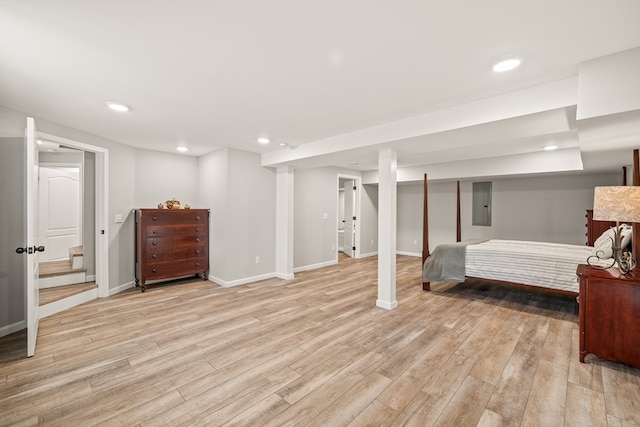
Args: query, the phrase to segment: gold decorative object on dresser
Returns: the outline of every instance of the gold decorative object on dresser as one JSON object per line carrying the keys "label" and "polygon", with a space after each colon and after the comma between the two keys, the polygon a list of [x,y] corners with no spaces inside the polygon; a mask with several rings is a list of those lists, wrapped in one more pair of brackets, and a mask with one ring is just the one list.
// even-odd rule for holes
{"label": "gold decorative object on dresser", "polygon": [[209,223],[209,209],[193,209],[183,210],[175,209],[135,209],[136,227],[136,252],[135,283],[144,293],[147,280],[169,279],[193,274],[200,275],[206,280],[208,275],[209,263],[208,251]]}

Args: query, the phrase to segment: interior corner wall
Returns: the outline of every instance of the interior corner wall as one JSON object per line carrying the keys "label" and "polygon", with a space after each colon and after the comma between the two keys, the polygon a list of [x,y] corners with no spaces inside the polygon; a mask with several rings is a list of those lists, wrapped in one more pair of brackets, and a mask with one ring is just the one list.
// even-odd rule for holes
{"label": "interior corner wall", "polygon": [[84,184],[84,196],[83,201],[84,205],[83,212],[83,261],[86,274],[94,277],[96,273],[95,266],[95,239],[96,235],[95,218],[95,153],[85,151],[83,156]]}
{"label": "interior corner wall", "polygon": [[21,177],[25,176],[24,165],[24,138],[12,138],[0,137],[0,142],[3,154],[0,158],[0,200],[7,201],[0,212],[0,236],[2,236],[2,245],[0,245],[0,337],[10,333],[21,327],[26,318],[26,298],[24,285],[26,266],[26,256],[22,256],[15,253],[15,248],[24,246],[24,235],[23,231],[25,226],[24,201],[23,185],[6,185],[11,182],[19,184],[24,181]]}
{"label": "interior corner wall", "polygon": [[210,257],[209,275],[210,279],[229,277],[226,268],[226,253],[225,243],[231,236],[231,230],[227,227],[228,215],[227,195],[229,183],[228,172],[228,149],[222,149],[198,158],[198,207],[210,209],[209,259]]}
{"label": "interior corner wall", "polygon": [[[542,241],[582,245],[586,244],[586,210],[593,207],[593,187],[601,185],[619,185],[621,180],[620,173],[566,175],[492,179],[492,226],[471,226],[472,181],[461,181],[461,209],[462,239],[482,239],[491,238]],[[429,232],[431,249],[442,243],[455,242],[456,212],[455,182],[429,183]],[[398,251],[413,247],[413,239],[417,239],[420,250],[422,243],[422,183],[399,186],[398,217],[404,220],[398,223]],[[412,214],[405,214],[404,210],[410,210]]]}
{"label": "interior corner wall", "polygon": [[200,206],[211,209],[210,258],[210,276],[212,280],[219,280],[226,284],[230,284],[258,280],[265,277],[272,277],[275,273],[275,223],[276,175],[275,170],[261,166],[261,158],[259,154],[232,149],[223,149],[199,158],[198,169],[199,183],[198,198]]}
{"label": "interior corner wall", "polygon": [[360,255],[365,256],[376,255],[378,251],[378,186],[371,184],[362,185],[361,210],[361,250]]}
{"label": "interior corner wall", "polygon": [[194,208],[201,206],[196,206],[198,195],[198,158],[181,154],[142,149],[136,149],[135,186],[135,206],[141,208],[155,208],[158,204],[173,199],[180,201],[183,208],[187,204]]}

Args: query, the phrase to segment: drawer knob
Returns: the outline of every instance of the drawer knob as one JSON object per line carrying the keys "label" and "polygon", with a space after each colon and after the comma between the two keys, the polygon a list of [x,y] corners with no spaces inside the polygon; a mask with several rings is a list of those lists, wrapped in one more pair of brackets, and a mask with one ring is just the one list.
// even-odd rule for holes
{"label": "drawer knob", "polygon": [[196,267],[199,267],[200,265],[199,261],[198,263],[197,261],[195,264]]}
{"label": "drawer knob", "polygon": [[153,230],[152,233],[153,234],[157,234],[158,233],[157,230]]}
{"label": "drawer knob", "polygon": [[199,238],[196,238],[195,241],[198,242],[200,241]]}
{"label": "drawer knob", "polygon": [[154,258],[157,258],[157,256],[158,255],[154,254],[153,253],[152,258],[156,259]]}
{"label": "drawer knob", "polygon": [[155,246],[157,245],[157,242],[153,241],[155,242],[152,242],[152,245]]}
{"label": "drawer knob", "polygon": [[157,269],[156,268],[152,268],[152,272],[155,272],[153,273],[157,272]]}
{"label": "drawer knob", "polygon": [[197,232],[199,232],[200,231],[198,227],[196,227],[195,230]]}
{"label": "drawer knob", "polygon": [[200,252],[197,248],[195,251],[196,254],[199,254]]}
{"label": "drawer knob", "polygon": [[157,216],[153,216],[152,219],[154,221],[156,221],[158,217]]}
{"label": "drawer knob", "polygon": [[201,217],[198,215],[194,218],[197,220],[200,220]]}

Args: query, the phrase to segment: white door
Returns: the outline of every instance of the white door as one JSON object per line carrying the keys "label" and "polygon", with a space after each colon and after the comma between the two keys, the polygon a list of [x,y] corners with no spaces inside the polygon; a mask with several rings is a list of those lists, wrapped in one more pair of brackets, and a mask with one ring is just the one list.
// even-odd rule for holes
{"label": "white door", "polygon": [[343,186],[344,192],[344,216],[345,220],[344,231],[344,253],[351,257],[355,257],[356,227],[356,188],[354,180],[349,180],[344,182]]}
{"label": "white door", "polygon": [[26,266],[26,277],[27,347],[27,357],[35,355],[35,350],[38,328],[39,285],[38,280],[38,253],[45,248],[39,245],[38,234],[38,175],[39,171],[38,162],[38,154],[36,142],[36,130],[34,118],[28,118],[25,139],[26,158],[25,177],[25,205],[26,219],[25,242],[26,251],[23,255],[27,257]]}
{"label": "white door", "polygon": [[38,261],[42,262],[68,259],[69,249],[80,245],[81,239],[80,221],[81,217],[80,167],[56,167],[40,166],[39,195],[39,228],[40,242],[47,248]]}

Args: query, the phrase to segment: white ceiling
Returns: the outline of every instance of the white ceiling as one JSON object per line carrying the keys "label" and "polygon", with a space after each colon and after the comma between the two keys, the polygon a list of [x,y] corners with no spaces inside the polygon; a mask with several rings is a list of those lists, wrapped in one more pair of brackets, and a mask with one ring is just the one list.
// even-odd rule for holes
{"label": "white ceiling", "polygon": [[[188,146],[190,155],[201,155],[227,146],[260,153],[296,149],[369,128],[538,85],[576,76],[579,63],[640,46],[640,0],[549,0],[527,1],[499,0],[472,1],[446,0],[365,1],[233,0],[224,1],[114,0],[0,0],[0,105],[135,147],[174,152],[177,145]],[[378,148],[391,145],[398,150],[399,166],[472,159],[537,151],[552,138],[563,148],[579,147],[573,106],[543,113],[380,143],[375,140],[334,156],[330,153],[289,163],[299,168],[331,164],[363,170],[376,168]],[[605,119],[586,122],[585,154],[595,149],[588,141],[601,141],[606,129],[620,129]],[[523,57],[523,66],[509,73],[497,74],[491,71],[493,62],[510,54]],[[115,113],[105,108],[105,101],[120,101],[132,107],[130,113]],[[585,167],[604,168],[593,158],[586,154]],[[273,141],[266,147],[256,143],[258,136],[268,136]],[[622,149],[635,142],[626,142],[611,148]]]}

